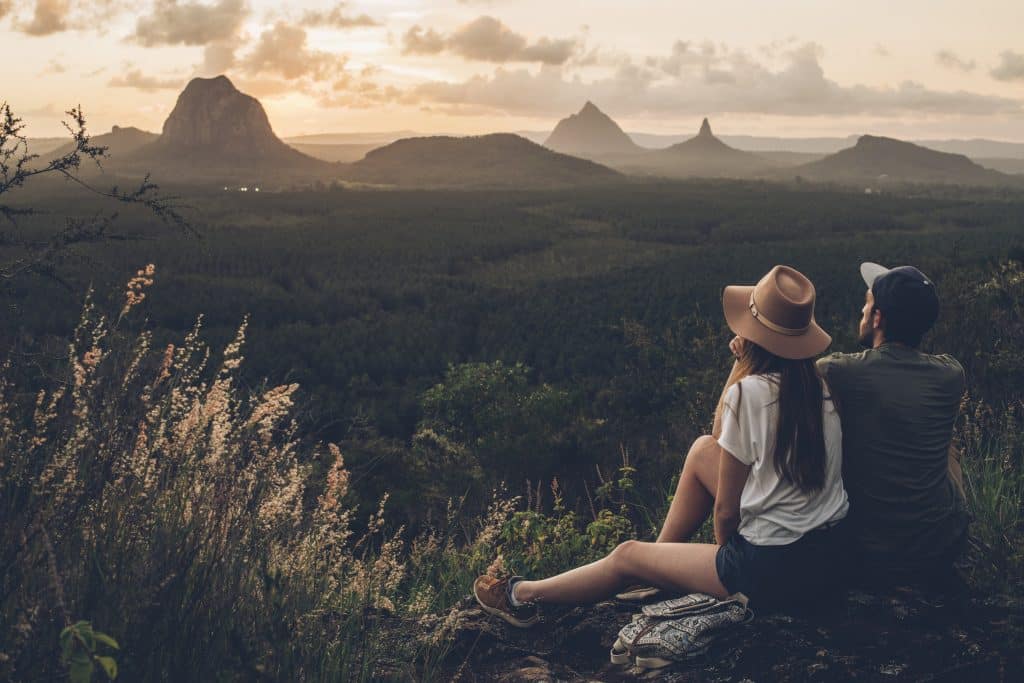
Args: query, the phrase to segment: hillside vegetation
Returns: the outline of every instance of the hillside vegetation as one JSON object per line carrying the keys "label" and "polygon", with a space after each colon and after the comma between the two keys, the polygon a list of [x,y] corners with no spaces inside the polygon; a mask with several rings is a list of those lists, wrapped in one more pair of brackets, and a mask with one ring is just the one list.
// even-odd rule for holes
{"label": "hillside vegetation", "polygon": [[[57,678],[75,661],[90,661],[98,681],[103,657],[114,658],[125,681],[151,677],[188,680],[451,678],[446,659],[460,601],[474,575],[487,569],[540,575],[596,557],[628,537],[648,538],[662,517],[687,444],[705,430],[730,362],[718,297],[725,283],[751,283],[776,262],[807,272],[819,287],[819,320],[842,350],[851,350],[864,290],[856,271],[860,260],[917,264],[939,283],[944,313],[925,346],[957,355],[967,369],[969,388],[956,438],[963,450],[974,528],[965,570],[975,589],[999,597],[1023,579],[1021,384],[1024,379],[1024,204],[1014,199],[869,196],[759,184],[703,182],[547,192],[312,192],[256,195],[184,187],[203,236],[197,240],[159,233],[142,214],[124,216],[137,239],[76,250],[61,265],[63,283],[27,278],[4,289],[4,346],[11,350],[0,387],[0,503],[4,517],[0,676],[20,680]],[[62,194],[17,230],[41,235],[54,221],[89,210],[84,198]],[[398,641],[376,636],[380,615],[391,615],[417,634]],[[118,644],[83,636],[61,661],[60,632],[103,632]]]}

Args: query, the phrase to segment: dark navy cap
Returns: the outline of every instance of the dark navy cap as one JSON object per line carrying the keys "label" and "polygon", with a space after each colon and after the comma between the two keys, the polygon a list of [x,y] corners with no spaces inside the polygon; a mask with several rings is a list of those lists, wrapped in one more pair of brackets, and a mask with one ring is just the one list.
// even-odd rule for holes
{"label": "dark navy cap", "polygon": [[891,321],[898,322],[900,328],[921,336],[933,326],[938,317],[939,309],[939,298],[934,282],[914,266],[901,266],[890,269],[875,263],[866,262],[861,265],[860,270],[862,277],[872,292],[876,307]]}

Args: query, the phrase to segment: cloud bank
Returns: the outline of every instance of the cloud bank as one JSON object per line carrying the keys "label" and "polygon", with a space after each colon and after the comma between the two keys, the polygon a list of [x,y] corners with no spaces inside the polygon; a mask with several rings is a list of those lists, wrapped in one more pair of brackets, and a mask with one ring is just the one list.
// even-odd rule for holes
{"label": "cloud bank", "polygon": [[570,59],[579,46],[577,39],[552,39],[544,36],[531,43],[524,35],[515,32],[498,19],[490,16],[482,16],[460,27],[450,34],[444,35],[431,28],[425,29],[417,24],[409,29],[403,37],[403,53],[409,55],[429,55],[448,52],[470,60],[500,63],[515,62],[535,62],[549,65],[563,64]]}
{"label": "cloud bank", "polygon": [[230,40],[236,36],[249,12],[244,0],[221,0],[211,5],[195,2],[172,0],[157,0],[151,13],[138,19],[133,37],[139,44],[149,47],[164,45],[205,45],[212,42]]}
{"label": "cloud bank", "polygon": [[[647,58],[642,65],[630,61],[619,66],[611,75],[586,82],[561,67],[545,67],[534,73],[526,69],[497,69],[493,75],[479,75],[460,82],[429,82],[416,87],[413,93],[422,101],[445,106],[450,113],[478,113],[491,109],[531,115],[556,115],[572,110],[587,99],[613,103],[619,115],[732,113],[798,116],[822,116],[930,114],[984,115],[1023,112],[1019,100],[960,91],[938,91],[908,80],[894,87],[842,85],[826,77],[820,62],[822,48],[810,42],[784,52],[782,66],[772,67],[753,59],[747,52],[730,50],[710,43],[694,44],[678,41],[666,56]],[[1024,78],[1024,55],[1021,74]]]}

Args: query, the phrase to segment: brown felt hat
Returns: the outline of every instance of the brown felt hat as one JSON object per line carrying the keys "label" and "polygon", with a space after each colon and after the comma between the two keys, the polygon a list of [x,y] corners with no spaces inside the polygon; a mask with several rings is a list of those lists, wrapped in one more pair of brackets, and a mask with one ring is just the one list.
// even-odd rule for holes
{"label": "brown felt hat", "polygon": [[775,266],[754,286],[726,286],[723,295],[723,309],[729,327],[736,334],[757,344],[775,355],[787,359],[802,359],[814,357],[824,351],[831,344],[831,337],[818,326],[814,318],[815,288],[808,278],[793,268],[786,266]]}

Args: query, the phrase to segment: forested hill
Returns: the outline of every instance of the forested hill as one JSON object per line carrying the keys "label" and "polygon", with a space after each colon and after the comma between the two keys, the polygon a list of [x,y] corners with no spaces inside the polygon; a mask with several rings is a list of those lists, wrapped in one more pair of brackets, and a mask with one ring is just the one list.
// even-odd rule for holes
{"label": "forested hill", "polygon": [[520,189],[557,188],[592,185],[619,180],[620,174],[597,163],[555,152],[518,136],[510,134],[491,134],[480,136],[458,137],[441,136],[405,139],[368,152],[365,158],[353,165],[350,177],[363,182],[411,187],[454,188],[510,187]]}
{"label": "forested hill", "polygon": [[788,170],[812,179],[846,183],[855,182],[872,185],[903,182],[972,185],[1011,185],[1024,186],[1019,180],[993,170],[984,168],[963,155],[941,152],[907,142],[889,138],[866,135],[860,137],[855,145],[817,161]]}

